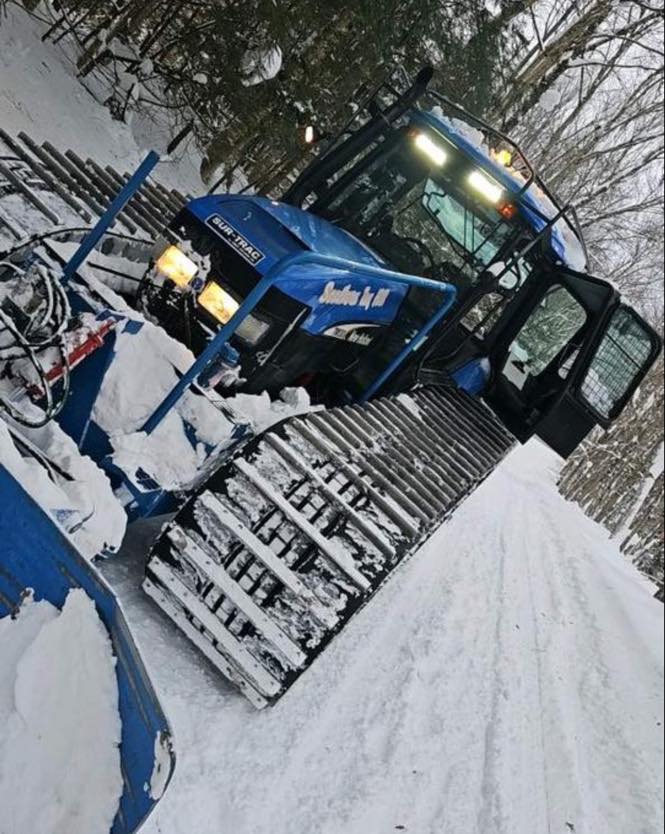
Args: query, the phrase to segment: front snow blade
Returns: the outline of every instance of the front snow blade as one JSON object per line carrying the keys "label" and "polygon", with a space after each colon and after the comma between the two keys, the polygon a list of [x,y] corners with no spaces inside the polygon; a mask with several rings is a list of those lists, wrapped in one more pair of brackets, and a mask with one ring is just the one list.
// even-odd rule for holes
{"label": "front snow blade", "polygon": [[454,388],[431,386],[406,395],[376,400],[364,406],[349,406],[290,419],[267,431],[234,456],[194,495],[161,534],[151,552],[143,588],[215,666],[259,708],[279,699],[395,570],[497,466],[514,444],[514,439],[481,402]]}
{"label": "front snow blade", "polygon": [[[71,589],[81,587],[94,602],[98,613],[109,633],[116,658],[120,716],[122,720],[122,737],[120,752],[124,790],[111,834],[133,834],[140,828],[157,804],[170,781],[175,764],[170,728],[117,599],[95,568],[82,557],[58,525],[23,488],[8,470],[0,464],[0,612],[0,618],[10,615],[19,607],[26,592],[31,590],[36,601],[44,600],[61,609]],[[0,809],[0,832],[4,830]]]}

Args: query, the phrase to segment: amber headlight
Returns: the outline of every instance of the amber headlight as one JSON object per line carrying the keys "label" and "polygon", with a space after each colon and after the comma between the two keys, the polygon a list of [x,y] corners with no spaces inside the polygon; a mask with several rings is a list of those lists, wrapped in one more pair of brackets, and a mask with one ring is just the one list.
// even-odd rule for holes
{"label": "amber headlight", "polygon": [[187,288],[199,269],[197,265],[183,252],[178,247],[171,245],[163,252],[157,260],[155,266],[156,270],[172,281],[178,286],[182,288]]}
{"label": "amber headlight", "polygon": [[210,281],[206,286],[198,298],[199,304],[220,322],[225,325],[239,309],[239,303],[216,282]]}
{"label": "amber headlight", "polygon": [[[198,299],[201,306],[221,323],[226,325],[241,306],[231,295],[215,282],[211,281],[206,286]],[[250,314],[245,318],[236,331],[236,335],[251,345],[255,345],[260,341],[270,328],[269,324]]]}

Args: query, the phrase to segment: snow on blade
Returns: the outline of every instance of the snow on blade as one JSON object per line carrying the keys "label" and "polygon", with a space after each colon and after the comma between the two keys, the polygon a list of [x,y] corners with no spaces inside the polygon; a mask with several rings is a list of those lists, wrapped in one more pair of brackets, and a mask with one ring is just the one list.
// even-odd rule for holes
{"label": "snow on blade", "polygon": [[308,392],[303,388],[285,388],[280,393],[279,399],[271,400],[267,392],[257,395],[240,393],[230,398],[225,401],[226,407],[234,413],[239,421],[250,423],[255,433],[258,434],[266,430],[276,423],[287,418],[308,413],[314,411],[321,410],[321,407],[313,407]]}
{"label": "snow on blade", "polygon": [[114,359],[106,373],[93,410],[93,420],[110,435],[139,429],[178,380],[176,371],[185,372],[195,360],[190,351],[153,324],[145,322],[138,333],[121,332],[117,336]]}
{"label": "snow on blade", "polygon": [[195,360],[189,350],[147,321],[137,334],[119,333],[116,343],[114,360],[105,375],[92,417],[111,437],[116,465],[130,474],[140,467],[151,475],[163,488],[176,488],[190,482],[196,475],[204,456],[203,448],[194,448],[186,436],[185,422],[195,428],[198,441],[215,447],[230,439],[234,427],[206,397],[186,392],[176,407],[149,437],[139,429],[179,379],[176,369],[183,373]]}
{"label": "snow on blade", "polygon": [[168,784],[172,768],[172,745],[170,739],[161,734],[156,735],[154,752],[155,756],[155,763],[149,787],[149,792],[151,799],[158,801],[162,798]]}
{"label": "snow on blade", "polygon": [[56,520],[71,537],[82,555],[89,559],[101,554],[118,550],[125,534],[126,518],[124,511],[116,501],[108,478],[91,459],[80,454],[75,444],[54,422],[40,429],[22,429],[22,435],[50,460],[57,461],[59,470],[67,472],[68,477],[59,477],[34,458],[21,456],[6,425],[0,419],[0,465],[5,466],[40,506]]}
{"label": "snow on blade", "polygon": [[121,734],[115,666],[110,640],[95,611],[94,605],[82,590],[71,592],[61,613],[47,602],[26,601],[15,619],[0,619],[0,823],[3,834],[109,834],[123,789],[119,749]]}
{"label": "snow on blade", "polygon": [[[140,428],[178,381],[178,372],[183,373],[194,363],[194,357],[188,349],[151,323],[143,321],[138,333],[120,332],[116,340],[114,360],[105,375],[93,412],[93,419],[111,437],[114,463],[125,472],[132,473],[140,468],[151,475],[164,489],[178,489],[189,484],[195,479],[206,456],[206,447],[218,448],[230,443],[235,425],[225,414],[234,415],[238,423],[250,423],[256,433],[285,418],[310,411],[312,407],[305,389],[288,388],[281,392],[280,398],[272,402],[267,393],[260,395],[239,394],[225,400],[217,399],[224,412],[205,395],[188,391],[149,437]],[[192,445],[187,435],[187,426],[195,431],[197,446]]]}

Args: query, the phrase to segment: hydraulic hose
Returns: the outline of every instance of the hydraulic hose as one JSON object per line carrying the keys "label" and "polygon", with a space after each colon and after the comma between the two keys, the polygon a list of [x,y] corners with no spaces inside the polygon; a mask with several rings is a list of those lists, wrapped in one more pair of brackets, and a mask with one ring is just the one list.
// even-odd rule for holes
{"label": "hydraulic hose", "polygon": [[[40,388],[43,392],[45,401],[41,416],[34,418],[23,412],[6,396],[0,395],[0,407],[17,423],[30,428],[39,428],[47,424],[63,410],[70,391],[70,369],[65,341],[65,333],[71,317],[71,309],[65,292],[54,274],[44,267],[38,267],[35,275],[28,275],[21,267],[3,260],[0,265],[10,268],[24,280],[33,279],[41,285],[44,296],[44,311],[38,311],[23,330],[16,323],[14,319],[0,305],[0,332],[5,331],[12,341],[0,347],[0,357],[5,363],[27,360],[34,370]],[[58,351],[62,369],[62,390],[57,400],[47,371],[39,356],[52,347]]]}

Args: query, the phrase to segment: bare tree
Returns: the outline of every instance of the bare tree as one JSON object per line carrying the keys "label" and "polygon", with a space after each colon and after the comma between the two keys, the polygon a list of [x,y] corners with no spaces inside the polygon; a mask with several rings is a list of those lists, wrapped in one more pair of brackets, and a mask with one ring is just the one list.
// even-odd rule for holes
{"label": "bare tree", "polygon": [[624,551],[657,581],[663,582],[663,546],[665,542],[662,511],[663,501],[663,401],[662,393],[663,365],[662,359],[644,383],[637,397],[610,431],[596,433],[567,464],[562,471],[560,488],[564,496],[579,503],[586,513],[607,527],[611,534],[618,539]]}
{"label": "bare tree", "polygon": [[[658,47],[663,43],[663,14],[637,3],[612,3],[610,10],[595,1],[574,21],[567,4],[559,6],[562,18],[571,23],[569,32],[562,31],[549,15],[546,25],[557,32],[553,44],[545,45],[540,57],[522,70],[517,93],[509,93],[503,104],[510,108],[507,120],[521,119],[514,129],[533,152],[542,177],[563,199],[576,205],[593,258],[592,269],[608,272],[638,301],[644,296],[644,304],[654,305],[662,291],[663,238],[662,234],[664,121],[663,92],[663,56]],[[527,110],[523,109],[527,78],[538,87],[538,101]],[[555,65],[553,57],[574,42],[575,48]]]}

